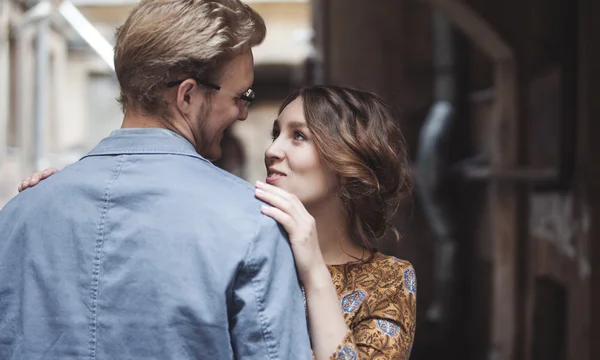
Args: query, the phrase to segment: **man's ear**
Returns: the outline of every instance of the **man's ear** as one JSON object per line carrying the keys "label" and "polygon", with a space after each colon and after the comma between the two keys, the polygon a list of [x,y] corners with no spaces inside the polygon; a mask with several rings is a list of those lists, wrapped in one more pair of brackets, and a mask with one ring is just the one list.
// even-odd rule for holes
{"label": "man's ear", "polygon": [[187,79],[179,85],[177,89],[176,100],[176,105],[179,110],[184,113],[188,113],[190,111],[192,103],[195,101],[202,101],[199,93],[199,89],[198,85],[195,80],[191,79]]}

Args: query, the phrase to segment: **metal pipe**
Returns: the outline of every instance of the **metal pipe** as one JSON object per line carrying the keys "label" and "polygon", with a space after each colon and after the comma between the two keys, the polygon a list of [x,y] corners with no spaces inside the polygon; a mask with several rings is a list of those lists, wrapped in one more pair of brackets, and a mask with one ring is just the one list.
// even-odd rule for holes
{"label": "metal pipe", "polygon": [[[50,26],[52,22],[53,10],[51,0],[41,0],[25,13],[18,27],[17,35],[18,53],[17,70],[20,74],[15,97],[18,104],[16,108],[17,127],[20,138],[20,149],[21,155],[20,168],[21,176],[25,176],[34,170],[46,167],[44,152],[44,133],[49,107],[50,46],[49,46]],[[88,43],[114,71],[112,46],[69,0],[64,0],[57,9],[60,14]],[[29,85],[24,84],[22,78],[28,71],[28,61],[30,57],[26,50],[31,44],[31,32],[35,25],[35,62],[33,98],[33,104],[29,103],[30,94]],[[32,117],[29,113],[30,109],[34,112]],[[29,147],[33,142],[33,150]]]}
{"label": "metal pipe", "polygon": [[58,6],[58,12],[101,58],[113,71],[115,70],[114,63],[114,50],[113,46],[98,30],[77,8],[70,0],[65,0]]}
{"label": "metal pipe", "polygon": [[[52,9],[50,2],[46,1],[41,1],[26,12],[18,25],[16,33],[16,54],[15,67],[18,81],[15,84],[15,89],[14,100],[16,104],[15,110],[15,114],[19,144],[20,159],[19,164],[19,176],[25,176],[31,173],[36,167],[35,160],[35,149],[31,149],[31,143],[36,147],[35,140],[35,125],[33,120],[36,116],[30,112],[38,110],[35,105],[37,101],[38,86],[34,81],[30,81],[29,74],[33,65],[32,61],[38,59],[28,52],[36,37],[35,33],[37,28],[33,28],[42,20],[50,17]],[[33,83],[33,98],[31,89]]]}
{"label": "metal pipe", "polygon": [[0,94],[5,94],[0,96],[0,174],[7,157],[8,139],[8,130],[9,106],[11,98],[10,90],[10,56],[9,33],[9,18],[10,4],[7,0],[0,3],[0,87]]}
{"label": "metal pipe", "polygon": [[[49,38],[50,24],[50,16],[46,16],[41,19],[37,25],[36,44],[35,80],[34,111],[34,165],[37,171],[45,167],[44,158],[44,128],[47,121],[49,98],[48,80],[50,67]],[[50,0],[40,0],[39,5],[46,4],[50,5]]]}
{"label": "metal pipe", "polygon": [[447,186],[450,173],[450,160],[447,155],[451,132],[454,122],[456,83],[454,71],[455,59],[454,61],[452,32],[449,22],[439,11],[434,11],[433,16],[435,91],[435,100],[422,128],[416,160],[418,193],[424,208],[425,215],[436,236],[434,274],[435,291],[432,305],[427,312],[427,320],[440,325],[442,334],[449,329],[454,303],[454,286],[456,274],[456,246],[455,227],[451,203],[448,198],[449,190]]}

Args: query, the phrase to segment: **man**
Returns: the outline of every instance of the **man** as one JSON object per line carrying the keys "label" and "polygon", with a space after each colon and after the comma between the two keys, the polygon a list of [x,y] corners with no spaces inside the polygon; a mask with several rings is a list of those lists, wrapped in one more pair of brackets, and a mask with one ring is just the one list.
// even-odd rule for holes
{"label": "man", "polygon": [[80,161],[14,198],[0,213],[0,359],[306,359],[311,357],[303,302],[290,247],[274,220],[260,214],[260,203],[253,197],[253,187],[208,162],[221,156],[220,141],[224,130],[236,121],[246,119],[248,108],[254,97],[252,47],[262,43],[266,29],[260,16],[238,0],[144,0],[134,9],[116,36],[115,63],[124,114],[123,128],[112,133]]}

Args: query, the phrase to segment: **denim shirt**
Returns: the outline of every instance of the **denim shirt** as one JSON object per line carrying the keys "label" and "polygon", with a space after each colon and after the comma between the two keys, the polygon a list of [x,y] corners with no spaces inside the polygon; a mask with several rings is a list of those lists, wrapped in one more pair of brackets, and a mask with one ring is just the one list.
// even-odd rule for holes
{"label": "denim shirt", "polygon": [[261,203],[253,195],[253,186],[211,164],[196,153],[193,146],[181,136],[164,129],[122,129],[114,132],[79,161],[13,198],[0,212],[0,359],[311,359],[311,354],[302,295],[289,243],[275,221],[259,212]]}

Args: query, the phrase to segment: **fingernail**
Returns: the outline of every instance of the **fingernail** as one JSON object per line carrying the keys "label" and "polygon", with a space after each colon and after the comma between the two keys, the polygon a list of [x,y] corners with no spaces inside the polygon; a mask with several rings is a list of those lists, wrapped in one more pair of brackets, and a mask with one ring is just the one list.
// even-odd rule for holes
{"label": "fingernail", "polygon": [[261,195],[265,193],[264,191],[260,189],[256,189],[255,192],[256,194]]}
{"label": "fingernail", "polygon": [[257,186],[261,186],[266,185],[262,182],[257,180],[256,183]]}
{"label": "fingernail", "polygon": [[270,207],[266,205],[262,205],[261,208],[261,210],[266,211],[267,211],[271,208]]}

